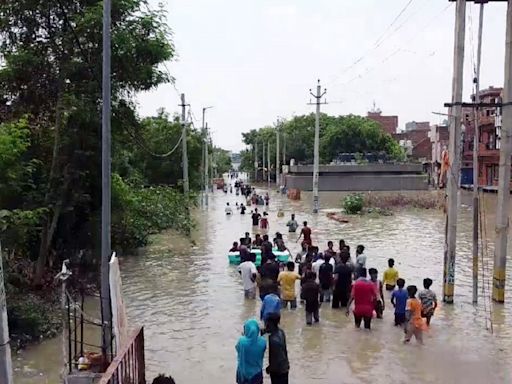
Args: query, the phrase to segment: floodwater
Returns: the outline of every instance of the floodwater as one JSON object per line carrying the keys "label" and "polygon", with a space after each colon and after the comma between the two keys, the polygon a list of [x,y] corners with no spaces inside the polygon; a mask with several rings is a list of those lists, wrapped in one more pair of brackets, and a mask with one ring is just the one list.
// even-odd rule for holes
{"label": "floodwater", "polygon": [[[387,298],[384,320],[373,320],[373,331],[355,330],[352,317],[347,318],[343,310],[333,310],[324,304],[320,313],[320,323],[311,327],[305,325],[304,308],[282,312],[282,326],[287,335],[291,383],[346,383],[443,383],[492,384],[512,383],[511,361],[512,353],[512,308],[511,304],[493,305],[489,299],[492,276],[492,248],[484,256],[484,283],[481,287],[478,306],[471,305],[471,210],[462,204],[461,208],[456,269],[455,304],[450,306],[441,304],[425,337],[425,345],[402,345],[403,332],[393,326],[393,310]],[[226,254],[232,243],[252,228],[249,215],[224,216],[225,203],[243,202],[242,198],[216,190],[210,197],[208,209],[198,209],[199,226],[193,237],[193,244],[171,232],[156,236],[152,245],[139,255],[123,258],[121,263],[124,297],[131,324],[144,324],[148,383],[159,373],[172,374],[177,383],[234,383],[236,364],[235,346],[245,320],[251,317],[258,317],[260,301],[244,299],[241,281],[235,267],[228,265]],[[303,193],[301,201],[291,201],[271,191],[270,214],[270,234],[280,230],[288,236],[287,246],[295,253],[300,249],[294,234],[288,235],[285,224],[291,213],[296,213],[299,222],[307,220],[313,229],[313,241],[325,249],[327,240],[345,239],[354,252],[356,244],[365,244],[368,258],[367,267],[375,267],[382,273],[390,256],[396,260],[396,266],[406,283],[421,286],[423,277],[432,277],[439,300],[441,296],[443,260],[444,219],[441,211],[403,210],[390,217],[351,217],[350,223],[342,224],[327,218],[325,210],[340,208],[340,193],[321,193],[320,202],[324,209],[317,215],[311,214],[311,195]],[[16,361],[18,378],[30,368],[34,374],[31,381],[16,380],[21,383],[57,383],[61,348],[58,341],[51,340],[28,349]],[[494,238],[494,219],[495,195],[486,195],[484,202],[488,214],[485,229],[491,244]],[[285,210],[285,218],[277,218],[277,208]],[[507,283],[508,293],[512,290],[511,278]],[[508,276],[512,276],[512,263],[509,262]],[[463,204],[470,197],[463,193]]]}

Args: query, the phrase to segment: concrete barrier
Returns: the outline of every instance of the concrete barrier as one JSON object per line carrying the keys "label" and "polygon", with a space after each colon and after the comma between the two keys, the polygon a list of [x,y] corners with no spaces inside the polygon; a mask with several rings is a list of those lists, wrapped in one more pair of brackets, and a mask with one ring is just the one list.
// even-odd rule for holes
{"label": "concrete barrier", "polygon": [[[422,164],[371,164],[359,165],[347,164],[349,165],[320,166],[319,185],[319,191],[385,191],[408,190],[428,190],[427,176],[422,173]],[[288,188],[308,191],[312,191],[312,166],[307,165],[305,166],[290,166],[290,172],[286,177],[286,184]]]}

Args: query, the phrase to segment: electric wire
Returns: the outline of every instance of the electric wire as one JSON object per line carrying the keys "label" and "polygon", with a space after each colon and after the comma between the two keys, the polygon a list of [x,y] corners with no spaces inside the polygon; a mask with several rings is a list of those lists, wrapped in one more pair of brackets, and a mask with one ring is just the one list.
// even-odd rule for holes
{"label": "electric wire", "polygon": [[362,61],[371,53],[380,47],[385,40],[390,37],[386,37],[387,32],[391,29],[408,8],[414,0],[409,0],[405,5],[399,12],[397,15],[384,31],[377,39],[371,48],[368,49],[359,57],[348,66],[341,71],[339,75],[335,75],[335,77],[328,83],[335,84],[341,75],[349,71]]}
{"label": "electric wire", "polygon": [[[390,54],[386,56],[377,64],[371,67],[366,68],[366,70],[362,73],[354,76],[347,81],[341,84],[340,87],[347,85],[358,79],[362,79],[369,73],[379,67],[379,65],[388,61],[399,53],[401,52],[405,52],[405,47],[398,47],[397,49],[393,50]],[[425,29],[426,29],[435,21],[447,10],[454,5],[451,3],[446,6],[438,13],[430,19],[427,22],[424,26],[413,35],[410,39],[406,41],[406,44],[409,44],[416,40]],[[397,28],[397,30],[407,22],[410,18]],[[428,54],[431,55],[431,53]]]}
{"label": "electric wire", "polygon": [[[181,134],[179,139],[176,145],[169,151],[165,153],[160,154],[156,153],[149,149],[147,145],[144,143],[143,139],[128,128],[129,124],[123,124],[124,129],[133,140],[136,145],[147,153],[154,157],[163,158],[168,157],[174,153],[178,148],[182,141],[183,137],[183,133]],[[62,0],[56,0],[61,11],[63,13],[64,21],[70,29],[73,36],[73,40],[80,52],[80,54],[85,63],[90,64],[83,49],[81,45],[77,34],[72,24],[70,23],[68,14],[61,1]],[[175,80],[172,80],[171,83],[180,98],[180,93],[175,84]],[[87,69],[92,73],[93,73],[91,66]],[[165,68],[168,71],[166,64],[164,63]],[[189,109],[189,117],[190,115],[190,107]],[[194,126],[192,121],[192,126]]]}

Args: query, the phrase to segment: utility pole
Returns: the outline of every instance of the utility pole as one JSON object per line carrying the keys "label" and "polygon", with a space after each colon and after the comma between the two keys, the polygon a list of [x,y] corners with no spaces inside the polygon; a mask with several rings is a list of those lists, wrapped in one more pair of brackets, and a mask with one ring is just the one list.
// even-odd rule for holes
{"label": "utility pole", "polygon": [[[478,178],[479,172],[479,163],[478,159],[479,147],[479,118],[480,112],[478,106],[474,110],[474,129],[473,152],[473,234],[472,257],[472,265],[473,285],[472,300],[475,305],[478,301],[478,260],[479,220],[479,182]],[[478,36],[477,59],[475,71],[475,77],[474,81],[475,85],[475,103],[480,103],[480,70],[481,62],[482,40],[483,27],[484,3],[481,3],[479,10],[479,23]]]}
{"label": "utility pole", "polygon": [[204,168],[204,188],[205,202],[205,206],[208,206],[208,193],[209,185],[208,162],[208,155],[209,157],[208,150],[208,126],[205,120],[205,116],[206,110],[214,107],[210,106],[208,107],[203,107],[202,112],[202,125],[204,140],[204,164],[203,162]]}
{"label": "utility pole", "polygon": [[104,0],[103,5],[103,32],[102,85],[102,196],[101,219],[101,299],[102,303],[101,308],[103,324],[102,325],[102,353],[107,359],[111,351],[112,339],[112,315],[109,276],[109,264],[111,253],[111,0]]}
{"label": "utility pole", "polygon": [[[265,145],[266,144],[262,143],[262,176],[263,182],[266,178],[265,167]],[[268,163],[267,166],[268,168]]]}
{"label": "utility pole", "polygon": [[276,188],[279,189],[280,185],[280,158],[279,160],[280,145],[279,141],[280,137],[279,132],[281,124],[281,120],[278,120],[278,123],[276,129]]}
{"label": "utility pole", "polygon": [[283,165],[287,165],[286,160],[286,136],[284,133],[283,138]]}
{"label": "utility pole", "polygon": [[13,384],[12,367],[10,344],[8,326],[8,322],[6,302],[6,295],[5,291],[2,258],[2,253],[1,242],[0,245],[0,383]]}
{"label": "utility pole", "polygon": [[[212,182],[210,185],[212,191],[213,193],[214,187],[213,180],[214,176],[215,178],[213,169],[214,159],[213,153],[211,153],[210,156],[209,161],[210,159],[210,165],[209,172],[210,170],[209,176],[213,179],[209,180],[211,179],[207,180],[210,182],[210,181]],[[210,137],[208,140],[208,141],[210,145],[213,149],[213,143]]]}
{"label": "utility pole", "polygon": [[257,142],[255,142],[254,147],[254,154],[255,158],[254,163],[254,182],[257,182],[258,168],[258,155],[257,146]]}
{"label": "utility pole", "polygon": [[205,131],[206,135],[205,140],[205,164],[204,173],[205,183],[204,187],[205,197],[205,203],[207,207],[208,205],[208,194],[210,182],[209,171],[209,153],[208,148],[209,144],[208,137],[208,123],[205,123]]}
{"label": "utility pole", "polygon": [[181,102],[180,106],[182,107],[182,155],[183,177],[183,191],[187,196],[189,192],[189,181],[188,164],[187,141],[187,132],[186,111],[185,94],[181,93]]}
{"label": "utility pole", "polygon": [[267,142],[267,164],[268,168],[267,177],[268,187],[266,188],[270,189],[271,181],[270,163],[270,142]]}
{"label": "utility pole", "polygon": [[322,104],[328,104],[325,102],[321,102],[321,98],[326,94],[326,88],[322,94],[321,89],[320,80],[318,80],[317,86],[317,90],[316,95],[312,93],[312,91],[310,88],[310,94],[316,99],[315,103],[309,103],[309,105],[316,105],[315,131],[314,152],[313,182],[313,213],[318,213],[319,211],[319,149],[319,134],[320,106]]}
{"label": "utility pole", "polygon": [[496,234],[494,260],[493,281],[492,297],[495,302],[503,303],[505,299],[506,262],[509,221],[508,211],[509,207],[510,191],[511,155],[512,135],[512,90],[512,0],[508,1],[506,28],[505,67],[502,115],[502,121],[499,172],[499,179],[496,216]]}
{"label": "utility pole", "polygon": [[454,105],[450,108],[449,157],[450,165],[447,175],[447,209],[444,260],[443,293],[443,301],[453,305],[455,274],[456,242],[457,228],[458,206],[459,176],[460,172],[461,115],[462,106],[456,104],[462,102],[465,28],[466,0],[457,0],[456,7],[456,14],[454,46],[454,69],[452,83],[452,102]]}

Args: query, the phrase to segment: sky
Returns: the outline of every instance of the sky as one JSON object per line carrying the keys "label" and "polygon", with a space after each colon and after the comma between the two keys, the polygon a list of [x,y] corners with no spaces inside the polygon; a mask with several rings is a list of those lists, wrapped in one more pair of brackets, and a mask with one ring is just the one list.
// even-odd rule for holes
{"label": "sky", "polygon": [[[137,96],[140,116],[151,116],[161,107],[172,113],[179,111],[179,93],[184,93],[193,113],[195,127],[201,127],[202,107],[211,106],[206,117],[215,145],[234,151],[244,149],[241,133],[272,124],[280,117],[285,118],[313,112],[308,91],[315,88],[318,78],[327,90],[326,97],[327,105],[322,105],[322,112],[334,115],[358,114],[364,115],[376,105],[384,115],[399,115],[399,129],[409,121],[427,121],[439,124],[444,118],[431,112],[447,113],[442,104],[451,100],[455,4],[444,0],[149,0],[153,6],[163,4],[169,22],[178,56],[165,66],[176,79],[175,86],[168,84]],[[503,85],[506,3],[491,3],[485,6],[485,11],[480,88]],[[468,2],[466,17],[466,39],[464,85],[464,98],[468,101],[473,89],[472,81],[477,48],[478,6]]]}

